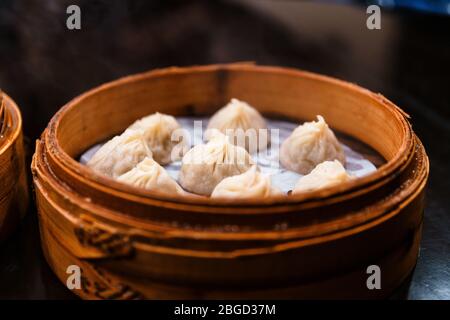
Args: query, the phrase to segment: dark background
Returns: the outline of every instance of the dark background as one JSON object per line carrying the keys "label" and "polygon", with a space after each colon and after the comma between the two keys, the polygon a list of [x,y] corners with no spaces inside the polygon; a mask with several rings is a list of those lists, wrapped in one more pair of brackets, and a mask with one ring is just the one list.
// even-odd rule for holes
{"label": "dark background", "polygon": [[[34,150],[34,143],[52,116],[62,105],[85,90],[122,76],[160,67],[240,61],[253,61],[262,64],[296,67],[344,79],[385,95],[411,115],[414,130],[423,141],[431,161],[431,170],[422,244],[418,264],[412,278],[395,294],[393,298],[426,299],[450,299],[450,20],[449,16],[401,10],[382,9],[382,30],[367,30],[366,24],[367,15],[363,4],[344,5],[288,0],[157,1],[141,0],[0,0],[0,87],[16,101],[22,110],[29,158]],[[45,262],[40,249],[36,211],[33,205],[16,233],[0,246],[0,298],[46,299],[74,298],[73,294],[58,281]],[[70,31],[66,28],[66,6],[79,3],[82,13],[82,30]]]}

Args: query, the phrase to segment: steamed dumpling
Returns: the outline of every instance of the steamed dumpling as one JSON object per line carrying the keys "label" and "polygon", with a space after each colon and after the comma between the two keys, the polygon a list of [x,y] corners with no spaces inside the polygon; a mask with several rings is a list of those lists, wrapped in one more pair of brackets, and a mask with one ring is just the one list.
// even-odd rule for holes
{"label": "steamed dumpling", "polygon": [[151,158],[147,157],[134,168],[127,172],[117,178],[118,181],[137,187],[149,190],[162,192],[170,194],[185,194],[185,192],[172,177],[168,174],[164,168]]}
{"label": "steamed dumpling", "polygon": [[215,198],[245,199],[256,198],[266,198],[275,195],[280,195],[283,193],[271,185],[271,181],[269,176],[266,176],[261,173],[256,165],[245,172],[239,175],[228,177],[221,181],[214,189],[211,196]]}
{"label": "steamed dumpling", "polygon": [[352,179],[352,177],[346,172],[344,167],[342,166],[341,162],[336,160],[332,161],[326,161],[316,166],[309,174],[304,176],[300,178],[296,184],[295,188],[293,190],[293,194],[301,193],[302,192],[315,190],[335,185]]}
{"label": "steamed dumpling", "polygon": [[269,142],[269,133],[267,129],[267,125],[265,120],[257,110],[245,102],[233,98],[227,105],[216,112],[211,118],[208,124],[208,129],[216,129],[229,136],[231,142],[244,148],[251,153],[265,149]]}
{"label": "steamed dumpling", "polygon": [[243,148],[234,145],[229,142],[228,137],[216,131],[208,143],[197,145],[187,152],[183,158],[179,178],[179,182],[184,189],[197,194],[206,195],[210,195],[218,183],[227,177],[241,174],[246,171],[252,166],[253,162],[248,152]]}
{"label": "steamed dumpling", "polygon": [[187,139],[183,132],[181,127],[177,121],[173,116],[162,114],[157,112],[141,119],[132,124],[128,129],[141,131],[149,148],[152,150],[153,155],[153,159],[162,165],[164,165],[181,159],[182,155],[186,149]]}
{"label": "steamed dumpling", "polygon": [[322,116],[318,116],[318,121],[307,122],[295,129],[292,133],[282,144],[280,150],[280,160],[283,166],[288,169],[303,174],[307,174],[320,163],[327,161],[338,159],[342,164],[345,164],[345,155],[342,147],[332,131],[327,124]]}
{"label": "steamed dumpling", "polygon": [[142,134],[140,132],[132,130],[127,130],[119,136],[115,137],[102,146],[87,163],[87,166],[104,175],[115,178],[127,172],[133,168],[146,157],[152,157],[152,152],[145,141]]}

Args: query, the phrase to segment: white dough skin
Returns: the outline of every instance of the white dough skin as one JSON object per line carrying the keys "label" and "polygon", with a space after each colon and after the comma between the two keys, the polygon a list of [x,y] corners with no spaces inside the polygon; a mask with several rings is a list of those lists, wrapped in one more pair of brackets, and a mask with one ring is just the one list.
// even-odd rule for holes
{"label": "white dough skin", "polygon": [[261,173],[256,165],[242,174],[226,178],[217,185],[211,195],[214,198],[243,199],[262,198],[267,198],[276,195],[284,194],[281,191],[271,185],[271,181],[269,176],[266,176]]}
{"label": "white dough skin", "polygon": [[270,137],[265,119],[262,116],[257,110],[245,102],[233,98],[229,103],[214,114],[209,121],[207,129],[216,129],[229,136],[231,142],[236,145],[243,147],[251,153],[266,149],[270,139]]}
{"label": "white dough skin", "polygon": [[282,144],[280,150],[280,160],[282,165],[289,170],[297,172],[301,174],[307,174],[319,164],[325,161],[339,160],[345,166],[345,155],[342,147],[332,131],[327,124],[322,116],[317,116],[318,121],[307,122],[297,127],[292,133]]}
{"label": "white dough skin", "polygon": [[294,194],[321,189],[342,183],[348,181],[353,178],[345,171],[345,169],[342,165],[337,159],[333,161],[326,161],[316,166],[309,174],[302,177],[297,182],[295,187],[292,192]]}
{"label": "white dough skin", "polygon": [[87,166],[99,173],[112,178],[116,178],[121,175],[127,172],[133,168],[146,157],[152,157],[152,152],[148,147],[140,132],[132,130],[127,130],[119,136],[115,137],[102,146],[93,156],[88,162]]}
{"label": "white dough skin", "polygon": [[189,150],[183,158],[181,169],[179,175],[179,182],[184,189],[190,192],[202,195],[210,195],[218,183],[227,177],[237,175],[247,171],[253,165],[253,161],[245,149],[231,144],[226,136],[217,131],[208,143],[198,145]]}
{"label": "white dough skin", "polygon": [[117,181],[125,183],[136,187],[168,194],[177,194],[182,195],[186,194],[185,192],[172,177],[168,174],[164,168],[151,158],[147,157],[134,168],[117,178]]}
{"label": "white dough skin", "polygon": [[[159,164],[164,165],[181,159],[182,155],[187,151],[187,139],[183,132],[181,127],[177,121],[173,116],[162,114],[157,112],[134,122],[128,129],[141,131],[148,146],[152,151],[154,160],[158,162]],[[171,135],[177,130],[178,130],[174,136]],[[173,150],[175,146],[177,149]]]}

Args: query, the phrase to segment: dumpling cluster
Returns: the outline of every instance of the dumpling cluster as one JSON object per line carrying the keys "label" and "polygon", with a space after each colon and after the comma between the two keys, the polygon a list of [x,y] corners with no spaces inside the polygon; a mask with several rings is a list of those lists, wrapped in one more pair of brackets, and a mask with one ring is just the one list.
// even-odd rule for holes
{"label": "dumpling cluster", "polygon": [[[100,148],[86,164],[95,171],[124,183],[143,189],[171,194],[184,195],[191,193],[216,198],[241,199],[260,199],[285,194],[272,185],[270,176],[263,175],[250,154],[267,147],[269,141],[266,121],[258,111],[243,101],[232,99],[230,103],[221,109],[210,119],[207,132],[207,142],[195,146],[188,151],[188,138],[175,118],[161,113],[156,113],[138,120],[120,135],[115,137]],[[280,150],[280,161],[285,168],[304,175],[298,181],[292,193],[295,194],[323,188],[347,181],[352,178],[344,169],[345,157],[342,147],[322,117],[318,116],[317,122],[307,122],[297,127],[283,143]],[[177,181],[171,177],[163,166],[181,159],[181,167]],[[241,134],[245,135],[245,139],[238,138]]]}
{"label": "dumpling cluster", "polygon": [[266,176],[261,173],[256,165],[255,165],[242,174],[229,177],[222,180],[214,189],[211,196],[215,198],[243,199],[262,198],[266,198],[277,195],[282,195],[283,193],[279,190],[271,185],[271,180],[269,176]]}
{"label": "dumpling cluster", "polygon": [[129,184],[133,186],[149,190],[174,194],[178,194],[182,195],[186,193],[170,176],[163,167],[159,165],[156,161],[151,158],[147,157],[134,168],[127,172],[117,178],[117,181]]}
{"label": "dumpling cluster", "polygon": [[342,147],[331,129],[330,129],[322,116],[318,116],[318,121],[307,122],[295,129],[292,133],[282,144],[280,150],[280,160],[282,165],[289,170],[297,172],[301,174],[307,174],[319,164],[325,161],[339,160],[343,164],[345,164],[345,155]]}
{"label": "dumpling cluster", "polygon": [[321,163],[314,168],[309,174],[302,177],[297,182],[295,187],[292,192],[294,194],[321,189],[342,183],[348,181],[353,178],[345,171],[345,169],[342,165],[337,159],[333,161],[326,161]]}
{"label": "dumpling cluster", "polygon": [[182,164],[179,179],[180,184],[186,190],[198,194],[210,196],[216,185],[225,178],[243,173],[249,169],[254,163],[248,152],[244,148],[231,144],[228,137],[217,131],[212,136],[208,143],[195,146],[185,154],[182,160]]}
{"label": "dumpling cluster", "polygon": [[208,130],[216,129],[227,135],[233,144],[243,147],[252,154],[253,153],[259,150],[264,150],[269,143],[269,133],[265,119],[262,116],[257,110],[245,102],[233,98],[228,104],[216,112],[211,118],[208,124]]}

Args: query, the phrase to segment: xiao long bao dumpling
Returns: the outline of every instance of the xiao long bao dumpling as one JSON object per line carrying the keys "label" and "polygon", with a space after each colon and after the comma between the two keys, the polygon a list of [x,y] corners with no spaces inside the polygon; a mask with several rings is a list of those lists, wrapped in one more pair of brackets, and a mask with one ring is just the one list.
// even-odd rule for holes
{"label": "xiao long bao dumpling", "polygon": [[246,199],[257,198],[267,198],[271,196],[284,194],[282,192],[271,185],[271,181],[269,176],[266,176],[261,173],[256,165],[255,165],[242,174],[226,178],[217,185],[211,195],[214,198]]}
{"label": "xiao long bao dumpling", "polygon": [[245,102],[233,98],[227,105],[216,112],[209,121],[208,125],[208,129],[216,129],[229,136],[231,142],[244,148],[251,153],[267,148],[269,141],[269,133],[265,119],[262,116],[257,110]]}
{"label": "xiao long bao dumpling", "polygon": [[292,133],[282,144],[280,150],[280,160],[282,165],[289,170],[297,172],[301,174],[308,174],[317,165],[324,161],[338,160],[345,165],[345,155],[342,147],[332,131],[327,124],[322,116],[317,116],[318,120],[304,123],[295,129]]}
{"label": "xiao long bao dumpling", "polygon": [[187,147],[187,138],[184,134],[183,130],[177,121],[173,116],[162,114],[158,112],[140,119],[133,124],[127,129],[141,131],[148,146],[152,151],[154,160],[163,165],[170,163],[174,161],[180,160]]}
{"label": "xiao long bao dumpling", "polygon": [[345,169],[342,165],[337,159],[333,161],[326,161],[316,166],[309,174],[302,177],[297,182],[295,187],[292,192],[293,194],[297,194],[302,192],[311,191],[328,187],[342,183],[353,178],[347,173]]}
{"label": "xiao long bao dumpling", "polygon": [[115,178],[127,172],[133,168],[146,157],[152,157],[152,152],[146,143],[141,133],[133,130],[127,130],[119,136],[115,137],[102,146],[87,163],[87,166],[99,173],[100,173],[109,177]]}
{"label": "xiao long bao dumpling", "polygon": [[118,177],[116,181],[122,182],[137,187],[149,190],[163,192],[169,194],[177,194],[182,195],[186,193],[171,176],[168,174],[164,168],[151,158],[147,157],[142,161],[133,169]]}
{"label": "xiao long bao dumpling", "polygon": [[230,143],[228,137],[219,132],[215,129],[208,143],[197,145],[187,152],[183,158],[179,177],[179,181],[182,187],[186,190],[197,194],[209,196],[220,181],[227,177],[241,174],[246,171],[253,165],[253,161],[247,151],[243,148]]}

